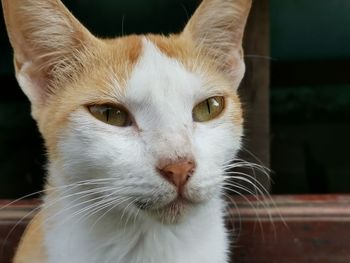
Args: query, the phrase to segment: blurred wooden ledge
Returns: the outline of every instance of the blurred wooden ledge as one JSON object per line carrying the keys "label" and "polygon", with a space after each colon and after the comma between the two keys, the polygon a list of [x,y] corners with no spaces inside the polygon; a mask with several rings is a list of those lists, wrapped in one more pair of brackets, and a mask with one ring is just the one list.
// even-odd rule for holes
{"label": "blurred wooden ledge", "polygon": [[[294,196],[273,196],[271,200],[266,199],[262,202],[253,197],[239,198],[235,199],[236,205],[230,204],[228,209],[227,224],[230,231],[237,237],[233,237],[233,252],[232,261],[236,263],[255,263],[259,262],[274,263],[319,263],[350,262],[350,195],[298,195]],[[40,204],[39,200],[26,200],[8,205],[11,200],[0,200],[0,248],[0,263],[10,263],[15,248],[26,225]]]}

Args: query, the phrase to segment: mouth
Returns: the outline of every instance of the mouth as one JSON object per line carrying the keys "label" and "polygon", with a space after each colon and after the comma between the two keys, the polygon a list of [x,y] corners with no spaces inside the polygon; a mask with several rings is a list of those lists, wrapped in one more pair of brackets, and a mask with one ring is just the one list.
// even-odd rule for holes
{"label": "mouth", "polygon": [[164,224],[175,224],[181,221],[183,217],[193,204],[187,199],[183,197],[179,196],[172,201],[164,205],[155,207],[155,203],[138,201],[135,204],[138,208],[144,211],[153,218],[154,218],[158,221],[162,222]]}

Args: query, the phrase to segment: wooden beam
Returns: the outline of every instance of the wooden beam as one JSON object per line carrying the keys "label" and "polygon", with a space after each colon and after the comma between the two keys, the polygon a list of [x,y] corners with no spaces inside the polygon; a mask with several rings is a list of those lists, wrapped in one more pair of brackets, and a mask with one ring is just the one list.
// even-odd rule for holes
{"label": "wooden beam", "polygon": [[[244,44],[246,67],[246,74],[239,90],[243,105],[245,121],[245,130],[244,149],[240,155],[243,159],[269,167],[270,163],[269,108],[269,82],[270,78],[269,69],[270,65],[269,52],[270,47],[269,22],[269,0],[255,0],[253,4],[251,12],[248,21],[244,40]],[[257,178],[265,188],[269,189],[270,183],[267,177],[263,175],[257,175]]]}

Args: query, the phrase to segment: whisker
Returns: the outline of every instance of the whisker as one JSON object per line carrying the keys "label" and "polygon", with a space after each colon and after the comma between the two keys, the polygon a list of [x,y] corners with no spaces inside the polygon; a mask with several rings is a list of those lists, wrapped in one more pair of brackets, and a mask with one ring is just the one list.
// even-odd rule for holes
{"label": "whisker", "polygon": [[[75,187],[80,185],[89,184],[90,184],[89,182],[93,180],[85,180],[79,182],[61,186],[57,187],[48,187],[48,188],[25,195],[7,204],[0,207],[0,211],[22,200],[26,199],[35,195],[45,193],[49,191],[59,190],[64,189],[71,187]],[[100,179],[94,179],[93,182],[98,181],[100,181]]]}
{"label": "whisker", "polygon": [[242,219],[241,214],[237,205],[232,196],[229,195],[224,192],[223,193],[224,197],[229,199],[230,201],[229,205],[227,207],[226,205],[226,210],[228,210],[230,218],[230,221],[232,225],[232,229],[236,229],[234,226],[235,219],[235,215],[231,210],[230,204],[231,205],[233,205],[238,216],[238,231],[236,235],[235,234],[236,238],[239,238],[241,232],[242,224]]}
{"label": "whisker", "polygon": [[[265,201],[258,196],[260,196],[267,197],[272,205],[277,209],[277,207],[267,190],[266,188],[257,181],[257,179],[249,175],[247,175],[243,173],[239,173],[241,176],[232,176],[228,178],[233,179],[237,179],[245,182],[253,186],[254,188],[258,193],[255,197],[256,197],[258,201],[264,208],[268,213],[269,220],[272,225],[275,234],[276,234],[276,230],[272,216],[271,212]],[[244,176],[246,176],[252,179],[255,183],[254,183],[248,179],[243,177]],[[230,186],[237,187],[237,185],[236,185],[232,185]],[[263,190],[262,190],[258,187],[260,186]],[[225,183],[228,185],[231,183]],[[251,191],[250,194],[252,194]],[[281,215],[280,216],[282,219]]]}
{"label": "whisker", "polygon": [[[255,198],[257,198],[258,203],[268,214],[269,221],[272,225],[274,234],[276,235],[276,226],[275,226],[270,207],[272,205],[277,212],[280,218],[285,222],[281,215],[278,211],[277,206],[270,194],[268,190],[257,178],[255,172],[256,170],[260,172],[270,180],[270,169],[264,166],[263,164],[256,156],[246,149],[243,149],[247,152],[257,160],[260,164],[250,162],[243,160],[239,158],[236,158],[230,162],[226,162],[223,166],[224,172],[225,187],[240,189],[241,190],[252,195],[253,192],[244,187],[240,183],[238,188],[237,183],[232,183],[233,180],[238,180],[244,182],[253,187],[254,194]],[[234,171],[235,168],[248,168],[252,170],[253,176],[242,172]],[[254,208],[251,203],[252,202],[247,202],[251,205],[254,210],[258,208],[254,204]],[[259,215],[258,218],[260,227],[261,229],[261,220]],[[242,196],[238,191],[234,192]],[[269,206],[266,201],[266,197],[269,202]],[[256,215],[257,213],[255,210],[254,212]],[[228,191],[232,191],[229,188]]]}
{"label": "whisker", "polygon": [[[121,221],[123,221],[123,216],[124,218],[125,213],[128,208],[132,203],[131,201],[123,210],[122,216],[121,217]],[[131,214],[129,214],[127,219],[125,223],[124,230],[126,228],[130,215]]]}
{"label": "whisker", "polygon": [[[53,205],[55,203],[54,201],[52,205],[49,205],[45,204],[40,205],[29,212],[23,216],[16,223],[10,230],[5,239],[1,249],[1,254],[3,253],[4,245],[12,234],[15,229],[25,220],[35,214],[40,210],[45,208],[45,206],[49,207]],[[67,189],[71,190],[80,185],[88,184],[88,182],[92,183],[92,180],[85,180],[78,183],[71,184],[58,187],[50,187],[44,190],[33,193],[32,195],[37,194],[39,192],[43,193],[48,191],[62,189]],[[23,197],[22,197],[11,202],[1,207],[0,210],[8,207],[19,201],[23,200],[23,199],[31,196],[31,195],[27,195]],[[72,196],[80,194],[79,192],[77,193],[72,194]]]}
{"label": "whisker", "polygon": [[225,187],[222,188],[227,191],[238,195],[244,199],[252,208],[258,220],[258,221],[261,231],[263,237],[263,230],[262,221],[259,214],[257,210],[257,207],[244,195],[238,191],[235,190],[231,188]]}
{"label": "whisker", "polygon": [[[101,208],[91,214],[91,215],[95,214],[104,209],[108,207],[109,206],[111,206],[111,208],[110,208],[105,212],[98,218],[96,220],[92,226],[91,229],[92,230],[103,217],[107,215],[107,214],[118,206],[125,202],[130,200],[131,197],[126,197],[122,198],[117,198],[111,201],[114,201],[104,207]],[[122,200],[122,202],[120,202],[118,201]],[[118,202],[116,202],[117,200]]]}

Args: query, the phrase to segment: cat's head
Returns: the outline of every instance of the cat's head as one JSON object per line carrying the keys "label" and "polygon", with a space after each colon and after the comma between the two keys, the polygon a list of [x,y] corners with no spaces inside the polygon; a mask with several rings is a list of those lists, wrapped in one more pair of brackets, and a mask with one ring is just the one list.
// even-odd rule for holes
{"label": "cat's head", "polygon": [[219,196],[223,179],[224,166],[232,159],[240,147],[242,131],[242,112],[237,90],[244,73],[242,42],[243,33],[250,7],[251,0],[204,0],[190,20],[182,33],[168,36],[148,35],[108,39],[99,39],[90,34],[69,12],[59,0],[2,0],[6,22],[14,52],[16,73],[21,87],[32,103],[32,113],[44,138],[48,152],[50,167],[49,183],[56,187],[82,182],[86,182],[90,189],[95,189],[101,206],[106,205],[102,200],[120,202],[120,206],[130,210],[140,209],[146,214],[155,215],[169,221],[178,219],[187,209]]}

